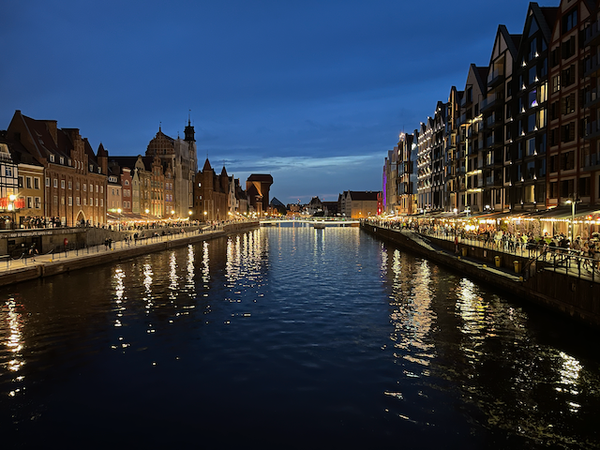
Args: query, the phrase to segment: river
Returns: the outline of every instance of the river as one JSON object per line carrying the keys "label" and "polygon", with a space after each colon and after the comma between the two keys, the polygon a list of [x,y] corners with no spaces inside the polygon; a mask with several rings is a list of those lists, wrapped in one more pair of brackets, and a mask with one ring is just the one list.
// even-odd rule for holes
{"label": "river", "polygon": [[488,288],[456,273],[382,243],[354,228],[267,227],[190,246],[0,289],[0,424],[5,448],[37,448],[50,445],[65,448],[350,448],[463,449],[600,448],[597,420],[600,415],[600,360],[596,332]]}

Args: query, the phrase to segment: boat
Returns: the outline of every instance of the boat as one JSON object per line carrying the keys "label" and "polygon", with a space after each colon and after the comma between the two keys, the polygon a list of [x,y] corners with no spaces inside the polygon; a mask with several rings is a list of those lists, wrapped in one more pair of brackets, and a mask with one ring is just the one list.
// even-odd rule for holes
{"label": "boat", "polygon": [[321,221],[319,222],[315,222],[313,223],[313,227],[316,229],[325,229],[326,226],[325,222]]}

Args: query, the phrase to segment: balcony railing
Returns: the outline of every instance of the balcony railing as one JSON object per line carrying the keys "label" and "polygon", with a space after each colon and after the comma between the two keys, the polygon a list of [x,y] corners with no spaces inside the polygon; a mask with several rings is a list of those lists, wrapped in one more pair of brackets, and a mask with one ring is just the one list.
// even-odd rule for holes
{"label": "balcony railing", "polygon": [[598,94],[598,88],[595,88],[590,91],[586,93],[584,101],[584,108],[588,108],[592,106],[597,103],[600,98]]}
{"label": "balcony railing", "polygon": [[591,139],[596,138],[600,136],[600,122],[596,121],[587,124],[585,139]]}

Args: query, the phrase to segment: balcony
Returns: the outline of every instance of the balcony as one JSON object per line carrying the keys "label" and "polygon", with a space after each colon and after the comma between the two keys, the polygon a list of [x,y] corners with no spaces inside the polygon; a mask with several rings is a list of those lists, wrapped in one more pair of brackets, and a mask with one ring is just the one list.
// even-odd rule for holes
{"label": "balcony", "polygon": [[485,144],[486,142],[486,148],[492,148],[497,146],[502,145],[502,141],[500,137],[497,137],[493,134],[487,138],[486,139]]}
{"label": "balcony", "polygon": [[487,80],[487,84],[488,88],[492,88],[492,89],[497,86],[504,81],[504,78],[503,69],[504,68],[495,70],[489,74]]}
{"label": "balcony", "polygon": [[600,44],[600,20],[598,20],[595,22],[585,30],[584,46],[595,45]]}
{"label": "balcony", "polygon": [[480,112],[484,113],[484,112],[493,108],[500,105],[501,101],[503,97],[504,96],[493,93],[494,94],[488,94],[485,99],[481,102],[480,107]]}
{"label": "balcony", "polygon": [[599,165],[600,167],[600,154],[596,153],[592,153],[594,154],[589,154],[585,155],[582,157],[583,165],[583,169],[585,170],[596,169]]}

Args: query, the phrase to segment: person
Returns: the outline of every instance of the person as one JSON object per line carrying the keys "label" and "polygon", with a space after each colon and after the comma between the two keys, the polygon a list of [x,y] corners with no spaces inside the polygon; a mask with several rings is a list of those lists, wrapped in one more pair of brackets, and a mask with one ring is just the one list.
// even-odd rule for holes
{"label": "person", "polygon": [[35,242],[34,244],[33,242],[29,250],[29,254],[34,262],[36,261],[35,256],[37,254],[39,254],[38,250],[37,250]]}

